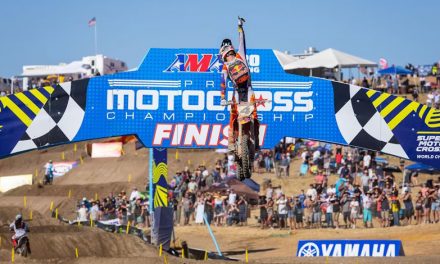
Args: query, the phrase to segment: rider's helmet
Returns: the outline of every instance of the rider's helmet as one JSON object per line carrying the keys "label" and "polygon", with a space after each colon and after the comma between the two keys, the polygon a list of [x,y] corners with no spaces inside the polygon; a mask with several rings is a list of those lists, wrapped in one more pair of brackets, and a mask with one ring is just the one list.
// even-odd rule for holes
{"label": "rider's helmet", "polygon": [[17,214],[15,218],[16,221],[22,221],[22,215],[21,214]]}
{"label": "rider's helmet", "polygon": [[225,61],[226,56],[229,52],[233,51],[235,54],[235,50],[230,39],[224,39],[222,42],[219,53],[220,53],[221,56],[223,61]]}

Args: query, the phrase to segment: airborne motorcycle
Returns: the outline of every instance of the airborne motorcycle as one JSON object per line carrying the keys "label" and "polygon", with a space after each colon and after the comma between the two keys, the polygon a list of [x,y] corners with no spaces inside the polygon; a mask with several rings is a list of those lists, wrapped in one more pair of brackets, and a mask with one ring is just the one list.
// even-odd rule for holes
{"label": "airborne motorcycle", "polygon": [[[233,101],[228,101],[227,104],[232,106],[236,105],[238,114],[235,120],[233,121],[234,125],[238,127],[238,134],[232,133],[234,137],[235,151],[235,161],[237,162],[238,174],[240,180],[244,180],[246,178],[250,178],[252,174],[252,168],[255,155],[256,137],[255,138],[254,119],[252,116],[256,106],[263,103],[270,102],[269,100],[262,99],[264,100],[257,100],[254,102],[241,102],[237,104]],[[231,126],[229,129],[233,129]]]}

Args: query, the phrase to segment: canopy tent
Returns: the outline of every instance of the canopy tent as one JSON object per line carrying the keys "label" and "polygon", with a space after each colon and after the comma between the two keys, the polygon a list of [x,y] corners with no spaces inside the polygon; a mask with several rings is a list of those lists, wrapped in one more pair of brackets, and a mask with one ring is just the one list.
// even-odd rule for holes
{"label": "canopy tent", "polygon": [[384,75],[390,74],[397,75],[403,75],[412,74],[412,72],[411,71],[400,66],[394,66],[394,65],[392,66],[378,71],[379,74]]}
{"label": "canopy tent", "polygon": [[65,64],[53,66],[52,65],[46,66],[28,66],[23,69],[23,74],[19,77],[32,77],[52,75],[65,75],[70,74],[87,73],[87,69],[90,69],[91,66],[81,61],[75,61],[68,64]]}
{"label": "canopy tent", "polygon": [[299,60],[299,58],[293,56],[277,50],[273,50],[274,53],[279,62],[285,71],[285,66],[291,63]]}
{"label": "canopy tent", "polygon": [[215,184],[203,190],[205,192],[224,192],[229,189],[233,189],[232,190],[239,195],[241,195],[245,196],[250,199],[254,200],[258,200],[258,193],[244,183],[236,179],[230,179],[225,183]]}
{"label": "canopy tent", "polygon": [[371,61],[361,58],[330,48],[306,58],[298,60],[288,64],[283,68],[286,70],[304,69],[325,68],[333,68],[337,67],[342,68],[367,67],[375,67],[378,65]]}
{"label": "canopy tent", "polygon": [[440,169],[435,168],[431,166],[420,163],[415,163],[404,168],[407,170],[412,171],[416,171],[420,173],[433,174],[440,174]]}

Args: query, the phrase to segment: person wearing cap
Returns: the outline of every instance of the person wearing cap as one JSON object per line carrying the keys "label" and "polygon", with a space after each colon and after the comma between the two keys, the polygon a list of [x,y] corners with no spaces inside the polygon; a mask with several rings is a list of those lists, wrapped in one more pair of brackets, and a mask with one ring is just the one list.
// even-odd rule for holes
{"label": "person wearing cap", "polygon": [[412,201],[411,192],[410,194],[409,188],[406,188],[403,195],[402,200],[405,208],[404,213],[405,211],[404,215],[405,223],[406,225],[411,224],[411,220],[413,215],[414,215],[414,209]]}

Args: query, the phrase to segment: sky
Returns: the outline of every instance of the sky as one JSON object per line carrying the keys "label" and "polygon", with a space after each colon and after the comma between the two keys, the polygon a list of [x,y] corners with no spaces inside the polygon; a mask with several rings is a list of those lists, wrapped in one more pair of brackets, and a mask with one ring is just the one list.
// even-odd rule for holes
{"label": "sky", "polygon": [[248,0],[222,1],[170,0],[152,1],[130,0],[121,1],[111,0],[78,0],[74,1],[26,0],[1,0],[0,5],[0,76],[7,77],[22,74],[22,65],[46,65],[66,63],[94,54],[94,29],[87,24],[92,17],[97,19],[98,53],[125,61],[130,69],[137,67],[149,48],[218,48],[223,38],[230,38],[236,42],[238,37],[236,27],[238,14],[246,19],[245,27],[247,48],[264,48],[301,53],[311,45],[321,51],[331,47],[376,62],[382,57],[388,60],[389,64],[404,65],[408,63],[419,64],[430,64],[440,59],[440,37],[438,33],[438,12],[440,8],[440,1],[435,0],[401,1],[381,0],[358,1],[352,0]]}

